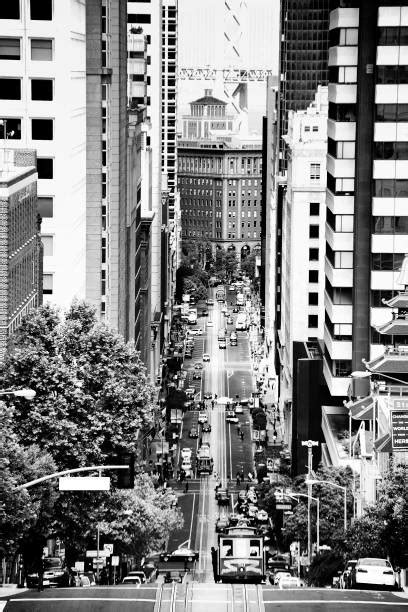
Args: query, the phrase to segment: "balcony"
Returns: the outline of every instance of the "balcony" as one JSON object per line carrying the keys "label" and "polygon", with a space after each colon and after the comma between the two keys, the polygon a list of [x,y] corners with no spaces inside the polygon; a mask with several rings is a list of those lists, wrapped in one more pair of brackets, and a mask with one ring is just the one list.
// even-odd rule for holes
{"label": "balcony", "polygon": [[357,85],[355,84],[334,83],[330,83],[328,87],[328,101],[335,103],[356,103],[357,97]]}
{"label": "balcony", "polygon": [[329,49],[329,55],[328,66],[357,66],[358,60],[358,46],[334,46]]}
{"label": "balcony", "polygon": [[346,178],[355,178],[355,159],[338,159],[328,154],[327,157],[327,170],[331,175],[335,177]]}
{"label": "balcony", "polygon": [[325,359],[323,359],[323,372],[330,394],[334,397],[346,397],[347,395],[350,383],[350,377],[335,377],[332,373]]}
{"label": "balcony", "polygon": [[324,295],[325,301],[325,309],[330,319],[334,323],[352,323],[352,305],[333,304],[326,290]]}
{"label": "balcony", "polygon": [[326,203],[329,209],[335,214],[354,214],[354,196],[335,195],[330,190],[326,190]]}
{"label": "balcony", "polygon": [[356,122],[346,122],[336,121],[332,119],[328,119],[327,127],[328,131],[328,137],[336,141],[351,141],[356,139]]}
{"label": "balcony", "polygon": [[326,231],[325,229],[327,243],[329,244],[333,251],[353,251],[353,232],[335,232],[330,225],[326,222]]}
{"label": "balcony", "polygon": [[329,29],[359,27],[359,8],[338,8],[330,12],[330,22]]}
{"label": "balcony", "polygon": [[389,253],[387,252],[403,253],[407,251],[408,238],[407,234],[393,234],[373,234],[372,237],[372,248],[371,246],[372,253]]}
{"label": "balcony", "polygon": [[353,270],[351,269],[333,268],[333,267],[326,257],[325,262],[325,273],[330,282],[333,287],[353,287]]}
{"label": "balcony", "polygon": [[326,325],[324,327],[324,341],[326,346],[329,351],[330,355],[333,360],[351,360],[352,356],[352,343],[350,339],[350,341],[334,340],[333,339]]}

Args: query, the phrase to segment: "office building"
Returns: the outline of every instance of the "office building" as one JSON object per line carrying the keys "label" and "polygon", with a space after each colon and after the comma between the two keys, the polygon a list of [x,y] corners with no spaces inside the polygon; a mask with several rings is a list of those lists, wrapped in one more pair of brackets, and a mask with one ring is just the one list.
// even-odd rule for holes
{"label": "office building", "polygon": [[40,305],[42,301],[42,255],[49,247],[46,236],[42,247],[39,235],[39,225],[37,211],[37,179],[36,154],[34,150],[14,149],[0,149],[0,319],[0,362],[6,353],[8,339],[18,326],[23,316],[32,309]]}
{"label": "office building", "polygon": [[235,118],[227,113],[225,102],[214,97],[211,90],[206,90],[204,96],[192,102],[190,115],[183,117],[183,131],[187,139],[181,139],[178,144],[178,161],[179,185],[181,204],[182,239],[188,240],[196,238],[207,240],[211,243],[244,255],[248,254],[255,249],[260,255],[261,225],[262,158],[261,142],[240,136],[235,124]]}
{"label": "office building", "polygon": [[[45,243],[43,288],[45,298],[66,308],[74,297],[86,298],[86,185],[87,181],[86,166],[86,26],[85,3],[65,0],[10,0],[0,5],[0,139],[7,140],[6,148],[36,149],[38,177],[38,209],[42,219],[41,231]],[[88,271],[93,274],[97,272],[96,268]]]}
{"label": "office building", "polygon": [[[328,154],[327,163],[326,285],[325,301],[326,319],[324,338],[325,377],[332,397],[346,396],[351,371],[364,370],[363,359],[370,361],[384,352],[384,340],[375,327],[388,320],[389,313],[382,299],[390,299],[400,287],[398,277],[408,242],[408,224],[405,212],[405,198],[408,192],[408,174],[405,161],[408,156],[405,133],[406,105],[404,101],[408,60],[405,53],[405,43],[408,30],[408,8],[378,1],[348,8],[340,7],[331,12],[330,21]],[[400,344],[405,344],[405,339],[401,338]]]}
{"label": "office building", "polygon": [[280,69],[281,78],[280,85],[280,125],[279,130],[280,144],[280,171],[284,172],[286,168],[286,146],[282,136],[286,134],[288,129],[288,111],[304,110],[313,101],[318,85],[326,85],[328,81],[328,29],[330,8],[333,4],[333,0],[285,0],[281,1],[281,36]]}
{"label": "office building", "polygon": [[280,402],[292,401],[293,369],[297,367],[293,351],[293,343],[322,340],[324,323],[324,289],[325,217],[327,134],[327,87],[319,87],[314,100],[305,111],[290,111],[288,119],[288,132],[285,138],[287,149],[287,187],[283,201],[282,214],[282,235],[281,310],[280,327],[278,331],[278,349],[280,357]]}

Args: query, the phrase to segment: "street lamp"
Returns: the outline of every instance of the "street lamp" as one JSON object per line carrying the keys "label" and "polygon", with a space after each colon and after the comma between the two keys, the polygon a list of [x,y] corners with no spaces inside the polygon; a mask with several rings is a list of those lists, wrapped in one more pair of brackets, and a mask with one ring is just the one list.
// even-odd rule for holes
{"label": "street lamp", "polygon": [[30,401],[31,400],[36,396],[36,391],[26,388],[28,389],[10,390],[1,390],[0,392],[0,396],[5,395],[13,395],[17,397],[22,397]]}
{"label": "street lamp", "polygon": [[[320,545],[320,499],[307,494],[305,494],[289,491],[285,491],[282,495],[300,501],[296,498],[300,497],[304,497],[308,499],[308,511],[310,502],[311,501],[315,501],[317,506],[316,527],[316,540],[317,552],[319,551]],[[308,542],[307,546],[308,552],[308,561],[310,566],[311,558],[311,531],[308,524]],[[308,516],[310,516],[309,511]]]}
{"label": "street lamp", "polygon": [[343,490],[344,500],[344,531],[348,530],[347,529],[347,488],[336,483],[330,481],[307,478],[305,480],[305,484],[311,486],[315,484],[325,484]]}

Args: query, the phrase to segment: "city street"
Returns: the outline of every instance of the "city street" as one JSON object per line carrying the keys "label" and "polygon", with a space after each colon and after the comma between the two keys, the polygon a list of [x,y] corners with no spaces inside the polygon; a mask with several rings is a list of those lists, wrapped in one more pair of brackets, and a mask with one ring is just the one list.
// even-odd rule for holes
{"label": "city street", "polygon": [[[252,451],[249,409],[244,406],[243,413],[238,415],[240,426],[243,433],[243,441],[238,435],[237,424],[227,423],[225,416],[226,403],[216,403],[212,410],[211,400],[206,400],[206,410],[211,427],[210,440],[211,455],[214,461],[214,470],[212,475],[193,479],[188,481],[188,493],[184,493],[184,484],[180,486],[179,504],[182,509],[185,521],[184,528],[172,534],[167,549],[171,551],[184,542],[199,552],[195,575],[196,580],[213,582],[212,568],[210,554],[211,546],[217,547],[217,535],[215,531],[215,524],[220,515],[214,493],[217,481],[214,475],[218,474],[222,486],[227,486],[231,494],[230,511],[236,502],[235,495],[241,487],[236,484],[237,473],[243,471],[245,477],[253,470]],[[238,332],[237,346],[230,346],[228,339],[226,349],[219,349],[217,338],[220,329],[227,329],[227,339],[231,331],[235,331],[235,325],[227,325],[226,318],[221,310],[222,306],[214,298],[215,304],[208,307],[209,317],[199,317],[197,326],[203,329],[203,336],[195,336],[195,345],[192,359],[185,361],[183,369],[187,372],[184,388],[194,387],[196,391],[195,400],[203,399],[205,393],[217,394],[218,398],[250,397],[253,387],[248,336],[247,332]],[[184,414],[182,433],[178,449],[191,448],[195,457],[200,443],[201,431],[198,422],[198,410],[191,410]],[[203,363],[202,380],[193,380],[194,366],[195,362],[202,362],[203,353],[208,353],[211,361]],[[190,429],[194,425],[199,428],[200,434],[198,439],[189,438]],[[230,302],[236,297],[228,294],[227,304],[232,309]]]}
{"label": "city street", "polygon": [[[95,612],[120,612],[125,611],[148,612],[154,610],[158,612],[207,612],[210,605],[212,612],[270,612],[274,610],[312,612],[344,610],[379,612],[389,610],[400,612],[408,609],[407,595],[370,591],[343,591],[327,589],[309,589],[281,590],[266,586],[258,588],[254,585],[205,585],[201,583],[187,582],[183,584],[173,584],[145,586],[138,588],[117,586],[113,587],[54,589],[40,593],[29,591],[13,596],[4,608],[4,612],[51,612],[55,610],[59,612]],[[0,599],[0,611],[3,604]]]}

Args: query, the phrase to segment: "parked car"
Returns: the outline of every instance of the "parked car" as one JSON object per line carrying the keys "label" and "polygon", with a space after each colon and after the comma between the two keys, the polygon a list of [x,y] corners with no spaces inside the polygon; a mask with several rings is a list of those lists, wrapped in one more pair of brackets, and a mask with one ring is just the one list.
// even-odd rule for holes
{"label": "parked car", "polygon": [[202,376],[201,371],[197,370],[195,372],[194,370],[193,377],[192,375],[193,380],[201,380]]}
{"label": "parked car", "polygon": [[235,413],[238,414],[242,414],[243,412],[243,408],[241,404],[237,404],[235,407]]}
{"label": "parked car", "polygon": [[140,587],[142,583],[141,578],[138,576],[131,576],[129,575],[122,579],[122,584],[125,585],[136,587]]}
{"label": "parked car", "polygon": [[194,367],[195,370],[202,370],[203,368],[203,363],[199,362],[195,362]]}
{"label": "parked car", "polygon": [[203,423],[202,427],[202,431],[203,433],[207,432],[211,432],[211,427],[210,423],[206,422],[207,423]]}
{"label": "parked car", "polygon": [[208,416],[206,412],[200,412],[198,416],[198,422],[200,423],[204,423],[208,422]]}
{"label": "parked car", "polygon": [[192,399],[193,399],[196,393],[196,391],[195,387],[188,387],[185,391],[187,398]]}
{"label": "parked car", "polygon": [[227,411],[226,414],[226,421],[230,423],[237,423],[239,422],[239,418],[237,417],[233,411]]}
{"label": "parked car", "polygon": [[368,585],[385,587],[391,590],[395,588],[396,584],[396,578],[394,570],[391,564],[387,559],[377,558],[359,558],[351,574],[351,588],[357,588]]}
{"label": "parked car", "polygon": [[189,458],[188,460],[184,460],[181,465],[181,471],[184,471],[186,479],[187,478],[192,478],[193,475],[192,470],[192,466],[191,461]]}
{"label": "parked car", "polygon": [[203,362],[210,362],[210,355],[208,353],[204,353],[203,356]]}
{"label": "parked car", "polygon": [[229,325],[233,324],[233,318],[230,316],[228,316],[227,320],[227,324]]}
{"label": "parked car", "polygon": [[203,311],[202,309],[201,316],[208,316],[209,314],[209,313],[208,309],[204,309]]}
{"label": "parked car", "polygon": [[189,433],[189,437],[192,438],[197,439],[199,436],[198,428],[194,426],[192,428],[191,426]]}
{"label": "parked car", "polygon": [[[211,400],[213,397],[211,392],[205,392],[203,396],[205,400]],[[203,357],[203,361],[207,361],[204,359],[204,355]]]}
{"label": "parked car", "polygon": [[[59,557],[47,557],[43,559],[43,587],[68,587],[70,584],[70,575],[67,567],[63,563],[62,559]],[[38,571],[27,573],[27,578],[26,580],[28,588],[37,588],[38,586],[39,578]]]}

